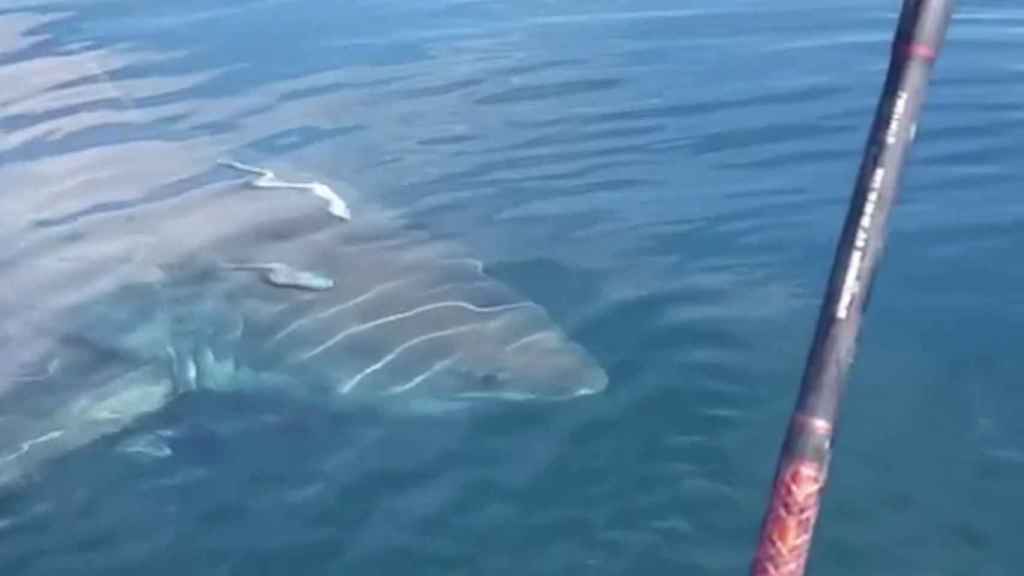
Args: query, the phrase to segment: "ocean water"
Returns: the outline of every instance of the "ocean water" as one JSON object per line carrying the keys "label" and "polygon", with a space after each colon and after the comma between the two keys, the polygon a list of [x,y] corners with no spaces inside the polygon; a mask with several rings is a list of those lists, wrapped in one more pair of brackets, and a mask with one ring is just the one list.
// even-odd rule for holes
{"label": "ocean water", "polygon": [[[40,465],[22,482],[0,489],[0,574],[738,574],[748,565],[862,147],[884,73],[898,1],[585,1],[186,1],[7,1],[0,4],[0,340],[0,409],[22,390],[45,383],[55,392],[100,385],[94,374],[69,373],[47,351],[69,308],[92,301],[145,272],[142,264],[241,225],[230,219],[193,222],[178,215],[229,199],[246,215],[245,183],[215,162],[224,157],[274,169],[282,179],[328,182],[352,207],[353,222],[381,206],[423,237],[460,246],[493,277],[538,304],[605,369],[609,383],[602,392],[561,402],[480,402],[454,410],[404,411],[357,405],[334,407],[245,392],[182,394],[164,408]],[[811,574],[1017,575],[1024,569],[1019,526],[1024,513],[1024,370],[1018,344],[1024,325],[1024,204],[1019,197],[1024,175],[1024,12],[1005,1],[962,0],[934,78],[843,410],[834,466],[809,568]]]}

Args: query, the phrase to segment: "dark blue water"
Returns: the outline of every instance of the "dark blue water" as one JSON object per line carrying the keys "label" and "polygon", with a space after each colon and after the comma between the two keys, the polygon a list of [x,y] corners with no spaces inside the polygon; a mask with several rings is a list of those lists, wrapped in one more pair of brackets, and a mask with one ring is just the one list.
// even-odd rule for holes
{"label": "dark blue water", "polygon": [[[346,188],[354,214],[382,205],[431,238],[457,243],[483,261],[490,274],[539,304],[601,363],[611,379],[603,393],[561,403],[494,403],[434,414],[292,402],[264,394],[194,394],[43,465],[14,488],[0,492],[0,570],[1,574],[743,574],[752,552],[786,418],[794,399],[835,242],[887,60],[898,3],[883,0],[816,2],[521,1],[191,2],[5,2],[0,10],[0,224],[1,403],[19,388],[59,376],[67,387],[95,384],[40,361],[64,309],[97,297],[133,274],[138,255],[172,255],[176,245],[213,238],[224,222],[181,224],[176,215],[225,193],[227,176],[214,163],[224,155]],[[1006,2],[963,0],[936,73],[845,404],[833,471],[810,568],[812,574],[1016,575],[1024,568],[1018,527],[1024,514],[1024,390],[1018,340],[1024,328],[1024,203],[1020,199],[1024,129],[1024,12]]]}

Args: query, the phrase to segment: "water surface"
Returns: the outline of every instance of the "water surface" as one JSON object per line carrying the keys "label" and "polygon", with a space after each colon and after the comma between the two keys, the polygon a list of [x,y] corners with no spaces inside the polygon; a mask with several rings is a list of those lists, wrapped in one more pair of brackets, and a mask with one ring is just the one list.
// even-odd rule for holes
{"label": "water surface", "polygon": [[[48,465],[27,485],[0,495],[0,572],[7,574],[352,573],[405,574],[737,574],[748,562],[860,153],[885,68],[897,2],[700,2],[362,1],[339,5],[281,0],[239,2],[15,1],[0,7],[0,199],[2,387],[48,376],[36,360],[67,309],[145,274],[146,259],[170,259],[218,238],[230,222],[191,222],[181,214],[245,189],[214,162],[222,156],[271,167],[281,176],[346,185],[353,214],[382,207],[431,238],[464,246],[493,276],[546,308],[554,320],[595,356],[611,378],[604,393],[558,405],[509,404],[431,415],[361,409],[329,410],[255,394],[185,396],[167,409]],[[1024,244],[1019,148],[1024,139],[1024,13],[1003,2],[961,1],[929,98],[848,394],[832,478],[812,558],[812,574],[915,573],[1008,575],[1020,573],[1018,518],[1024,515],[1024,432],[1017,337],[1024,328],[1023,274],[1017,256]]]}

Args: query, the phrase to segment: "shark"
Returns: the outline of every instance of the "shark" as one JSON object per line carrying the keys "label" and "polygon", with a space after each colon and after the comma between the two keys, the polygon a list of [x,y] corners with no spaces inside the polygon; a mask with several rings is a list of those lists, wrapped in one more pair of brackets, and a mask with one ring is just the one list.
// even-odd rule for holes
{"label": "shark", "polygon": [[607,373],[589,351],[571,337],[545,309],[489,274],[485,265],[454,242],[440,239],[388,212],[361,207],[357,219],[342,219],[316,199],[261,183],[231,185],[232,192],[191,202],[191,208],[148,221],[147,228],[171,247],[147,262],[155,272],[111,285],[102,292],[76,301],[59,315],[59,333],[50,345],[0,386],[0,482],[24,477],[44,462],[125,428],[188,394],[230,394],[254,389],[328,407],[370,403],[434,414],[482,403],[567,401],[601,393],[608,385]]}

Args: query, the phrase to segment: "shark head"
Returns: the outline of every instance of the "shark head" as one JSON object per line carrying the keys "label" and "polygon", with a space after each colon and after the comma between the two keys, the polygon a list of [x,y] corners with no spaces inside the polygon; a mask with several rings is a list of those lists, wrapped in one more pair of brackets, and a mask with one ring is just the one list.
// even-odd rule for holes
{"label": "shark head", "polygon": [[472,339],[466,339],[456,351],[437,361],[411,379],[386,389],[385,394],[406,394],[417,396],[417,389],[436,398],[455,401],[484,400],[562,400],[600,393],[607,387],[608,377],[604,370],[587,351],[557,330],[552,329],[526,336],[510,342],[491,340],[485,332]]}

